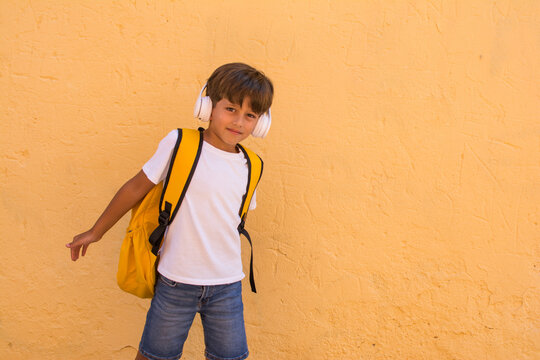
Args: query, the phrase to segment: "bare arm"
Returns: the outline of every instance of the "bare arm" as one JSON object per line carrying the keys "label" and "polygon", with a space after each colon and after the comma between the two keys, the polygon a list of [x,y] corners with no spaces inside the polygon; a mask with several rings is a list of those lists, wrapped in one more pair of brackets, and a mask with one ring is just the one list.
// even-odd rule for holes
{"label": "bare arm", "polygon": [[88,247],[91,243],[99,241],[106,232],[117,222],[139,201],[155,186],[146,176],[142,170],[124,184],[118,191],[102,214],[91,229],[74,237],[71,243],[65,245],[71,249],[71,259],[75,262],[79,257],[79,252],[82,246],[82,256],[85,255]]}

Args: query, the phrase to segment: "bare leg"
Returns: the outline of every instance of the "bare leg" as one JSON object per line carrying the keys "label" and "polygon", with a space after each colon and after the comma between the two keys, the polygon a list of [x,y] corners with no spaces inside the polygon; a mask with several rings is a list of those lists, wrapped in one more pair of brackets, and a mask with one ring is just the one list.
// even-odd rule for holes
{"label": "bare leg", "polygon": [[140,352],[138,352],[136,357],[135,360],[148,360],[147,358],[143,356]]}

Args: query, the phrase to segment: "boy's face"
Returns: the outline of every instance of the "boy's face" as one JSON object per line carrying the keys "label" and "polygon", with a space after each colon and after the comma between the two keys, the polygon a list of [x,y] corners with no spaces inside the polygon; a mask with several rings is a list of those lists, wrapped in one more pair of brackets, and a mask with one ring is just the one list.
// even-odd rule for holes
{"label": "boy's face", "polygon": [[249,98],[245,98],[242,105],[234,104],[224,97],[213,108],[210,118],[210,123],[208,128],[204,133],[206,141],[219,149],[230,152],[237,152],[236,145],[250,135],[256,126],[259,115],[254,112],[251,108]]}

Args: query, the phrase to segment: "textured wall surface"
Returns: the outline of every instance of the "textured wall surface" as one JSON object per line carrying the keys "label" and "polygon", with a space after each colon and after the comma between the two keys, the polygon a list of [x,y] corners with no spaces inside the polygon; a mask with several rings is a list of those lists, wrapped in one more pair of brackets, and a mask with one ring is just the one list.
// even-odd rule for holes
{"label": "textured wall surface", "polygon": [[[265,159],[265,173],[259,189],[258,209],[250,215],[248,227],[253,238],[258,295],[245,292],[246,323],[252,359],[352,359],[531,360],[540,358],[540,1],[159,1],[0,1],[0,8],[0,314],[0,359],[134,359],[149,303],[121,292],[115,282],[117,259],[128,217],[124,217],[82,260],[72,263],[64,244],[92,225],[119,187],[153,154],[159,140],[173,128],[199,126],[190,114],[201,85],[215,67],[229,61],[244,61],[262,69],[273,79],[276,89],[272,128],[267,139],[245,141]],[[204,346],[201,325],[197,320],[185,347],[185,359],[201,359]]]}

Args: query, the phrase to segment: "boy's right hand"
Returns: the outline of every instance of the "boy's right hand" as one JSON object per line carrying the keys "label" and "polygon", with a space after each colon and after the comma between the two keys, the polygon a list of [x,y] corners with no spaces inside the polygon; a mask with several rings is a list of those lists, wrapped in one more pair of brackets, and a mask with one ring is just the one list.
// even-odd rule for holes
{"label": "boy's right hand", "polygon": [[137,174],[120,188],[105,210],[90,230],[74,237],[71,243],[65,245],[71,249],[71,260],[76,261],[79,257],[79,253],[82,246],[82,256],[85,256],[88,247],[91,243],[99,241],[106,232],[125,214],[152,189],[155,185],[152,181],[148,179],[143,170],[140,170]]}
{"label": "boy's right hand", "polygon": [[82,256],[85,256],[87,250],[90,244],[96,242],[101,239],[93,233],[91,229],[74,237],[71,243],[66,244],[66,248],[67,247],[71,249],[71,260],[76,261],[79,257],[79,252],[82,246]]}

